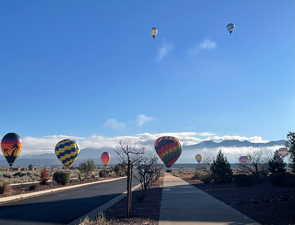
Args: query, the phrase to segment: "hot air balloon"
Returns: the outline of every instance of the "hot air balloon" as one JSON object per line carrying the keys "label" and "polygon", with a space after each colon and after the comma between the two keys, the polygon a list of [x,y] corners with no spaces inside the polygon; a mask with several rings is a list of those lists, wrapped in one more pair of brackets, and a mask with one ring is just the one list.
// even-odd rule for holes
{"label": "hot air balloon", "polygon": [[155,38],[158,34],[158,29],[156,27],[152,27],[151,32],[152,37],[155,39]]}
{"label": "hot air balloon", "polygon": [[22,147],[22,142],[18,134],[14,133],[7,133],[3,138],[1,142],[1,146],[3,154],[5,157],[10,167],[11,167],[18,156],[20,155]]}
{"label": "hot air balloon", "polygon": [[235,24],[231,23],[229,23],[229,25],[228,23],[226,27],[230,35],[234,30],[235,28]]}
{"label": "hot air balloon", "polygon": [[199,154],[198,153],[195,157],[196,160],[199,164],[202,160],[202,156]]}
{"label": "hot air balloon", "polygon": [[170,168],[177,160],[180,156],[182,151],[180,142],[179,141],[177,138],[170,136],[165,136],[158,138],[155,142],[155,149],[158,155],[161,159],[165,165],[166,167]]}
{"label": "hot air balloon", "polygon": [[103,152],[101,155],[100,160],[101,158],[101,162],[105,165],[103,166],[107,166],[110,160],[110,154],[107,152]]}
{"label": "hot air balloon", "polygon": [[249,157],[247,156],[240,156],[239,158],[239,162],[242,164],[247,164],[249,161]]}
{"label": "hot air balloon", "polygon": [[64,139],[56,144],[55,151],[55,153],[58,159],[62,162],[65,167],[70,167],[71,165],[76,159],[80,151],[78,144],[73,140],[68,139]]}
{"label": "hot air balloon", "polygon": [[277,151],[280,157],[283,158],[289,154],[287,153],[289,153],[287,148],[281,148]]}

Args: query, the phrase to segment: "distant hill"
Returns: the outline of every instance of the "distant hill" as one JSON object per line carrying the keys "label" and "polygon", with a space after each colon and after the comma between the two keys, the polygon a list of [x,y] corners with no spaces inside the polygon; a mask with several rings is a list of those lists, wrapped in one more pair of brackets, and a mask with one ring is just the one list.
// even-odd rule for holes
{"label": "distant hill", "polygon": [[183,148],[188,150],[195,149],[212,148],[229,147],[255,147],[260,148],[264,147],[281,146],[285,145],[286,141],[284,140],[272,141],[264,143],[253,143],[248,141],[230,140],[225,140],[220,142],[210,141],[204,141],[194,145],[183,146],[185,147]]}

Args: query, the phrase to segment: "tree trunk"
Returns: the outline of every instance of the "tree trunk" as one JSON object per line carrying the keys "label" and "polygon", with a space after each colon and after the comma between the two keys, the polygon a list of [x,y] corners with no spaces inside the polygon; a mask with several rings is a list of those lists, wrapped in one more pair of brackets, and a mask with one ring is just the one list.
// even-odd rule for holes
{"label": "tree trunk", "polygon": [[128,164],[127,173],[127,216],[128,218],[132,216],[132,194],[131,190],[132,184],[132,166],[129,162]]}

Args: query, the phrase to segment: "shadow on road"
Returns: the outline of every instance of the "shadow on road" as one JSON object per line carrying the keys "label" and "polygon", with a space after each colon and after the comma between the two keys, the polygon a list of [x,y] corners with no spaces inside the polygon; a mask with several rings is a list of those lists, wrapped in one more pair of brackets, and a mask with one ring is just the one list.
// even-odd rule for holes
{"label": "shadow on road", "polygon": [[83,215],[113,198],[120,194],[111,194],[109,195],[99,195],[92,197],[61,200],[29,203],[20,203],[16,202],[13,206],[11,202],[10,205],[4,205],[0,206],[0,224],[18,224],[22,224],[22,222],[29,221],[29,224],[40,224],[44,223],[61,224],[66,224]]}

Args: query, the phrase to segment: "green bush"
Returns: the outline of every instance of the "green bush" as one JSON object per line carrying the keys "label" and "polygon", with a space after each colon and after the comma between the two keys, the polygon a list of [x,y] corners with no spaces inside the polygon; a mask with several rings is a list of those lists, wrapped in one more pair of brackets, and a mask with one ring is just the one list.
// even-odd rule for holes
{"label": "green bush", "polygon": [[234,181],[237,186],[250,186],[254,185],[257,181],[257,177],[253,175],[240,174],[233,176],[234,180]]}
{"label": "green bush", "polygon": [[0,194],[4,194],[8,192],[10,187],[8,183],[1,181],[0,184]]}
{"label": "green bush", "polygon": [[70,179],[70,174],[62,171],[58,171],[54,173],[53,176],[53,180],[58,184],[65,185],[69,183]]}
{"label": "green bush", "polygon": [[33,184],[29,186],[28,189],[29,191],[33,191],[37,189],[37,185],[35,184]]}
{"label": "green bush", "polygon": [[225,183],[231,183],[232,181],[233,172],[232,171],[229,163],[227,160],[227,159],[221,151],[220,150],[216,158],[213,162],[210,167],[210,169],[212,176],[213,181],[218,184]]}

